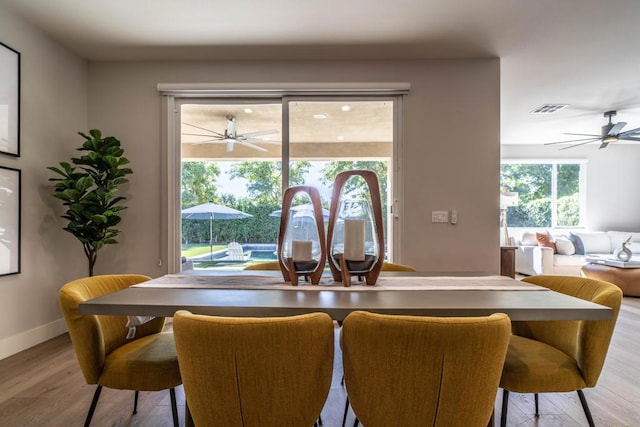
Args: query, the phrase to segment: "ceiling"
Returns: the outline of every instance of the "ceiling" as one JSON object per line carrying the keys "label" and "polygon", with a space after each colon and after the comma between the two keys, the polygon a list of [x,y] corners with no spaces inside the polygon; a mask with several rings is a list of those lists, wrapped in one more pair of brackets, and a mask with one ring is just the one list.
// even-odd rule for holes
{"label": "ceiling", "polygon": [[[640,36],[640,0],[622,0],[328,0],[313,2],[294,0],[139,0],[0,0],[0,5],[29,21],[78,55],[92,61],[144,60],[345,59],[481,58],[497,57],[501,58],[501,131],[503,144],[533,144],[565,139],[564,132],[598,133],[607,120],[601,115],[607,110],[619,110],[615,121],[628,121],[626,130],[640,126],[640,51],[637,46]],[[570,104],[555,114],[535,115],[529,113],[541,104]]]}

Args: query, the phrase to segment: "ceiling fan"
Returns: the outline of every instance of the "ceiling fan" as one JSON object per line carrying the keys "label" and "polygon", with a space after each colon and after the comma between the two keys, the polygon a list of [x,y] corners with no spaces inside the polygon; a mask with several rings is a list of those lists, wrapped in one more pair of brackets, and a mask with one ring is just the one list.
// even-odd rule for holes
{"label": "ceiling fan", "polygon": [[256,137],[267,135],[275,134],[279,133],[276,129],[253,132],[250,132],[242,134],[238,134],[236,126],[236,121],[235,117],[231,115],[226,115],[227,127],[224,134],[202,127],[187,123],[183,124],[209,133],[208,134],[198,133],[182,133],[184,135],[204,137],[208,139],[192,143],[197,144],[216,142],[226,142],[226,152],[233,152],[234,144],[237,143],[261,151],[267,151],[266,149],[254,143],[259,143],[277,145],[282,143],[279,141],[273,141]]}
{"label": "ceiling fan", "polygon": [[554,142],[543,144],[546,145],[553,145],[574,142],[579,142],[576,144],[561,148],[563,150],[598,141],[601,141],[600,149],[605,148],[611,143],[623,140],[640,141],[640,128],[630,130],[621,132],[622,128],[628,123],[624,122],[612,123],[612,117],[616,115],[616,111],[606,111],[603,116],[609,119],[609,123],[601,127],[601,135],[591,134],[565,133],[566,135],[583,136],[588,137],[586,138]]}

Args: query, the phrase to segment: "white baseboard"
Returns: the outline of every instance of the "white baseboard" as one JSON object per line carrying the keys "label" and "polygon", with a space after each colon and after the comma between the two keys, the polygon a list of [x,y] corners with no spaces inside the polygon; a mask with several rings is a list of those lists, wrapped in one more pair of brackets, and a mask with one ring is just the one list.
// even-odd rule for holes
{"label": "white baseboard", "polygon": [[6,358],[36,345],[67,332],[67,328],[63,318],[51,322],[0,340],[0,360]]}

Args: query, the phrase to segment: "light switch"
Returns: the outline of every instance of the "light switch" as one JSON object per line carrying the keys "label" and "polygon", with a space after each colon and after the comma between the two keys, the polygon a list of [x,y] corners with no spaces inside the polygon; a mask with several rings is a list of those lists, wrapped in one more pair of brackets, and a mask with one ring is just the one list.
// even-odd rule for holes
{"label": "light switch", "polygon": [[432,211],[432,223],[447,223],[449,222],[449,218],[448,211]]}

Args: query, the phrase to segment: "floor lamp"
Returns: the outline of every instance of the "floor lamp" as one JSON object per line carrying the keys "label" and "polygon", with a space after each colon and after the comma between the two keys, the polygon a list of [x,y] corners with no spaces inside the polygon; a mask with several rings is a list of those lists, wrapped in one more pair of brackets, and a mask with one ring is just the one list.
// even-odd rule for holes
{"label": "floor lamp", "polygon": [[517,192],[509,192],[505,190],[501,190],[500,195],[500,207],[502,215],[502,219],[504,231],[504,242],[505,246],[511,246],[511,241],[508,233],[507,216],[507,211],[508,207],[517,206],[519,199]]}

